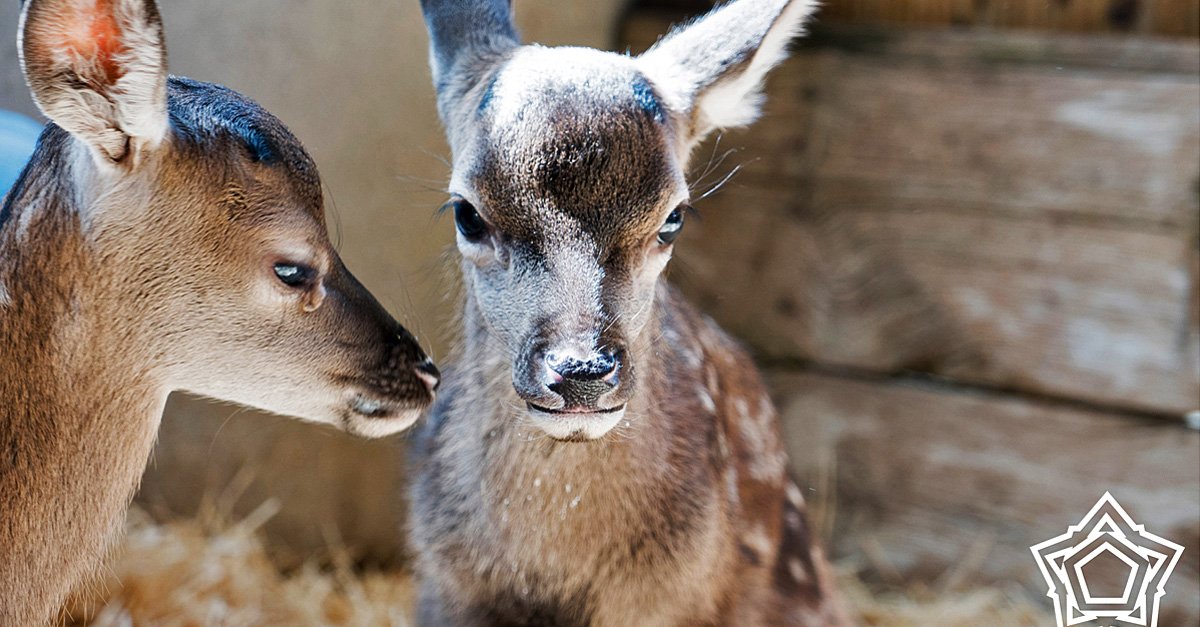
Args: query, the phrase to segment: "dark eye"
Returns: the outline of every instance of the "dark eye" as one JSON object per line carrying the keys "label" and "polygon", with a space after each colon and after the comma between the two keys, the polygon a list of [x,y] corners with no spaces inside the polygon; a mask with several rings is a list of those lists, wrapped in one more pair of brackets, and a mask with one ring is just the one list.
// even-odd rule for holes
{"label": "dark eye", "polygon": [[276,263],[273,267],[274,272],[278,279],[284,284],[290,287],[297,288],[307,287],[314,280],[316,273],[314,269],[304,266],[296,264],[280,263]]}
{"label": "dark eye", "polygon": [[677,237],[682,227],[684,220],[684,216],[686,207],[683,204],[673,210],[669,215],[658,233],[658,241],[665,245],[669,245],[673,243]]}
{"label": "dark eye", "polygon": [[460,233],[468,240],[474,242],[478,241],[486,235],[488,230],[487,225],[473,206],[465,200],[457,199],[450,202],[454,210],[456,225]]}

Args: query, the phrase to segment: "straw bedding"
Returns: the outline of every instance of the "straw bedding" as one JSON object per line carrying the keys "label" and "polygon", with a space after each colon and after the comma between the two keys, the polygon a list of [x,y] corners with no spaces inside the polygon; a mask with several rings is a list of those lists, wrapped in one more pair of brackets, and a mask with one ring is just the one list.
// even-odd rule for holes
{"label": "straw bedding", "polygon": [[[239,627],[262,626],[336,627],[403,627],[413,624],[411,614],[415,588],[411,575],[403,573],[357,572],[336,546],[332,546],[333,566],[321,567],[311,564],[289,574],[282,573],[272,564],[256,530],[277,508],[270,500],[244,520],[229,524],[210,511],[195,518],[160,524],[135,507],[129,514],[126,537],[111,559],[103,579],[81,591],[65,610],[62,623],[68,626],[113,627]],[[864,627],[1040,627],[1054,621],[1021,596],[992,589],[979,589],[965,592],[937,593],[924,589],[881,591],[869,589],[845,568],[840,585]]]}

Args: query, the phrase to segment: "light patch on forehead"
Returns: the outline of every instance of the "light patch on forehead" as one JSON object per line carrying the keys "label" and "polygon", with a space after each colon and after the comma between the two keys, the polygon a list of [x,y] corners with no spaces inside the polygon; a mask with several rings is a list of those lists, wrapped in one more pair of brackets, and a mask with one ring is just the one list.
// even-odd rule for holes
{"label": "light patch on forehead", "polygon": [[[594,245],[584,236],[573,242],[557,246],[546,254],[546,262],[556,278],[554,282],[554,296],[556,305],[563,306],[568,311],[579,311],[600,312],[602,305],[601,293],[605,272],[595,257]],[[581,346],[580,350],[588,351],[579,357],[586,357],[596,346],[600,330],[593,325],[591,329],[591,346]]]}
{"label": "light patch on forehead", "polygon": [[588,48],[576,47],[549,48],[532,45],[520,48],[497,73],[481,97],[479,112],[489,117],[495,126],[502,127],[520,124],[530,109],[530,103],[542,96],[557,99],[576,97],[591,97],[589,90],[597,80],[628,76],[641,76],[629,57]]}

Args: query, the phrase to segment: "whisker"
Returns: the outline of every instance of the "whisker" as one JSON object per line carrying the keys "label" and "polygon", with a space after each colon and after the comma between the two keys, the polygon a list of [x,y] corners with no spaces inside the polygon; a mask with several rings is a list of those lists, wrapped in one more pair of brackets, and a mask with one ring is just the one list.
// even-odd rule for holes
{"label": "whisker", "polygon": [[711,195],[721,188],[741,169],[744,164],[740,164],[735,167],[719,182],[715,185],[711,187],[696,200],[701,200]]}

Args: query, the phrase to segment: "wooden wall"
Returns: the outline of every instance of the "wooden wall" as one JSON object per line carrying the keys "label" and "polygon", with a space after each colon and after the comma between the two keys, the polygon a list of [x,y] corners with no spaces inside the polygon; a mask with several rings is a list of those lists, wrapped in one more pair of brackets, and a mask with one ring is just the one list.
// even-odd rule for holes
{"label": "wooden wall", "polygon": [[[823,0],[819,18],[824,22],[903,26],[949,26],[994,29],[1026,29],[1071,32],[1117,32],[1194,38],[1200,36],[1200,0]],[[699,13],[721,2],[713,0],[641,0],[635,4],[639,9]]]}
{"label": "wooden wall", "polygon": [[1108,31],[1194,37],[1200,34],[1200,3],[1196,0],[829,0],[822,11],[823,20],[863,23],[935,26],[947,25],[988,27],[1005,29],[1014,28],[1060,31]]}
{"label": "wooden wall", "polygon": [[[858,562],[866,574],[897,582],[927,581],[943,588],[973,582],[1024,585],[1032,594],[1043,584],[1027,548],[1074,525],[1107,490],[1148,528],[1188,547],[1165,601],[1171,609],[1163,625],[1195,625],[1200,610],[1200,432],[1185,424],[1200,417],[1200,253],[1200,50],[1195,42],[1113,36],[935,30],[889,31],[824,25],[769,80],[766,114],[752,129],[727,133],[696,152],[700,193],[736,168],[731,181],[696,205],[701,216],[686,227],[670,275],[692,300],[753,348],[773,383],[795,466],[804,478],[836,556]],[[661,14],[633,14],[623,34],[635,53],[668,28]]]}

